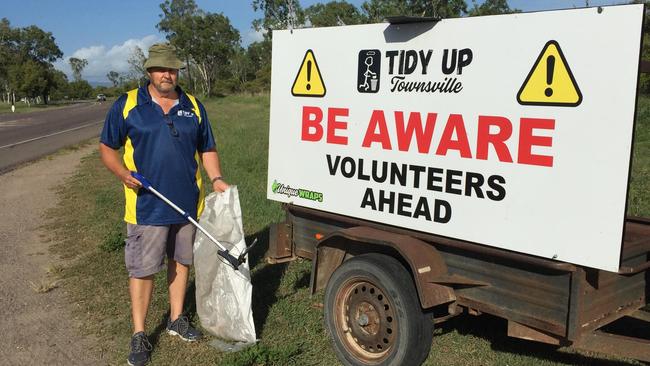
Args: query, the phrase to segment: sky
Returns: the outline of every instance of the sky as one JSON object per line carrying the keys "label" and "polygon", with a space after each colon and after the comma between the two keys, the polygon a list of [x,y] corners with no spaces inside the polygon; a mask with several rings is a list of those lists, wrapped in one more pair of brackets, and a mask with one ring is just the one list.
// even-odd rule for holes
{"label": "sky", "polygon": [[[88,59],[88,65],[81,76],[93,84],[108,82],[106,75],[109,71],[128,72],[127,60],[134,47],[138,46],[145,51],[153,44],[164,40],[164,35],[158,32],[155,25],[159,22],[161,13],[159,5],[163,0],[114,0],[110,1],[86,0],[21,0],[12,2],[0,0],[0,16],[8,19],[13,27],[23,27],[35,25],[44,30],[52,33],[59,47],[64,54],[63,58],[55,62],[55,67],[71,76],[71,71],[67,61],[71,57]],[[262,34],[252,29],[252,20],[262,17],[260,12],[254,12],[250,0],[195,0],[199,7],[207,12],[222,13],[229,18],[233,26],[239,30],[244,47],[251,43],[262,39]],[[585,6],[585,0],[509,0],[510,7],[528,11],[571,8]],[[608,5],[620,3],[624,0],[589,0],[590,6]],[[329,1],[309,0],[299,0],[301,6],[305,8],[316,3],[325,3]],[[346,0],[359,8],[364,0]],[[471,7],[473,1],[465,0]],[[479,5],[484,0],[478,0]]]}

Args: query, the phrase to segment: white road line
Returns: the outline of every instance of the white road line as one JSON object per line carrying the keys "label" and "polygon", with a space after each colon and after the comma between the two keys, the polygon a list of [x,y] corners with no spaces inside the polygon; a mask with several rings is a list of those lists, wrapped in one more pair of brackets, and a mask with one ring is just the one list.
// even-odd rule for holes
{"label": "white road line", "polygon": [[93,122],[73,128],[61,131],[60,131],[50,134],[29,139],[14,143],[2,146],[0,146],[0,149],[9,148],[22,144],[34,141],[53,136],[73,131],[104,122],[103,118],[102,120],[97,121]]}

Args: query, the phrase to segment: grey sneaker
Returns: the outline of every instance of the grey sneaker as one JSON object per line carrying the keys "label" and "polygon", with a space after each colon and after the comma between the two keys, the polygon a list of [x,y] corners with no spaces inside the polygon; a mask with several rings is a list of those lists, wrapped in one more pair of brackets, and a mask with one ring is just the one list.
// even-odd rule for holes
{"label": "grey sneaker", "polygon": [[175,336],[179,336],[182,340],[190,342],[196,341],[202,337],[202,333],[190,325],[188,317],[184,315],[180,315],[176,320],[172,322],[170,318],[168,318],[167,333]]}
{"label": "grey sneaker", "polygon": [[144,332],[138,332],[132,336],[130,344],[130,353],[127,360],[129,366],[140,366],[144,365],[148,363],[150,358],[150,351],[152,350],[152,346]]}

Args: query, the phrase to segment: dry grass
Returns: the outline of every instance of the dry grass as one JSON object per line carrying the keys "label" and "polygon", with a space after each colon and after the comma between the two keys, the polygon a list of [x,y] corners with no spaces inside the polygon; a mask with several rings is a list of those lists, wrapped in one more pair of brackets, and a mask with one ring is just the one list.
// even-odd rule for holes
{"label": "dry grass", "polygon": [[41,294],[49,292],[59,287],[60,280],[53,280],[45,279],[47,280],[43,280],[39,283],[36,283],[32,281],[29,281],[30,288],[35,292]]}

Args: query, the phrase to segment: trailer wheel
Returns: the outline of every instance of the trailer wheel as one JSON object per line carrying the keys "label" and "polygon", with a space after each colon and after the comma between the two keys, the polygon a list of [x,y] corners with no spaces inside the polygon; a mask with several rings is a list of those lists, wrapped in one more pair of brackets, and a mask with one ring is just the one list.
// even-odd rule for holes
{"label": "trailer wheel", "polygon": [[420,365],[428,355],[433,335],[433,322],[431,317],[422,311],[412,279],[408,271],[395,259],[386,255],[371,253],[358,256],[344,262],[333,274],[326,287],[324,312],[326,326],[330,333],[337,356],[343,364],[356,366],[381,365]]}

